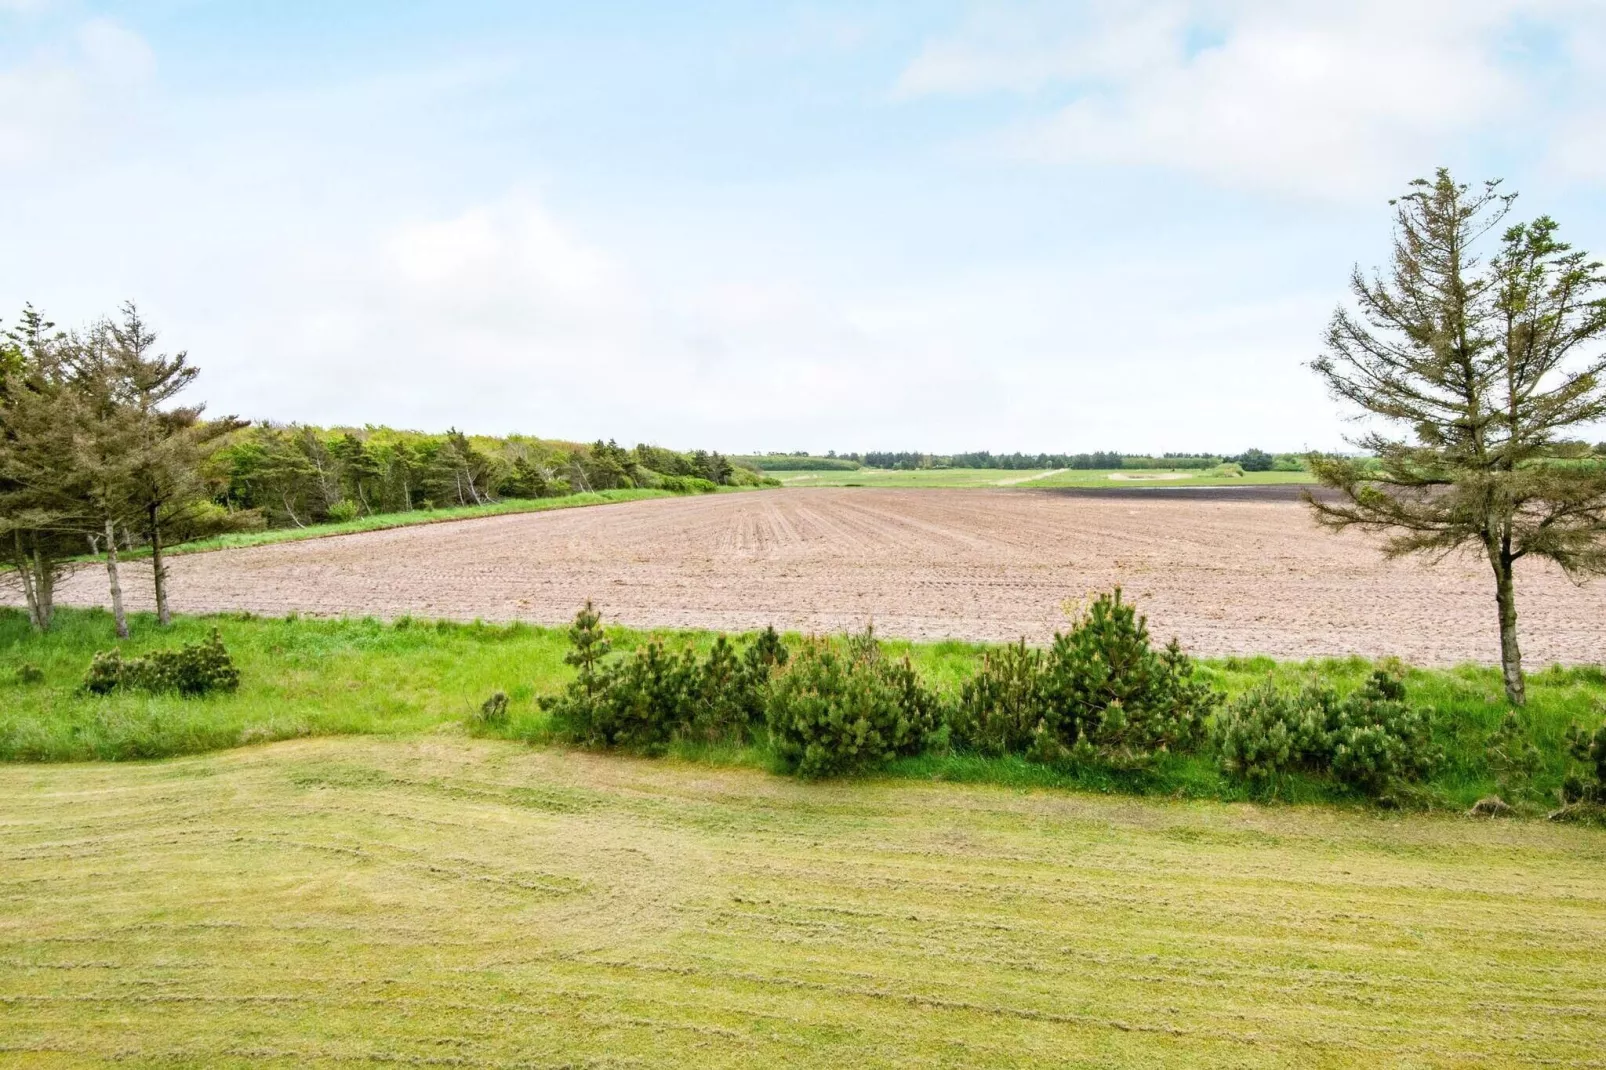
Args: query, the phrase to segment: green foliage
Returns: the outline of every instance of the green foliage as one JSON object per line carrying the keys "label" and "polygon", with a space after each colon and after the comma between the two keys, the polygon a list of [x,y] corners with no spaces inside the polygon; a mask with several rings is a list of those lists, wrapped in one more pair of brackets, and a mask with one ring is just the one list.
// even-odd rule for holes
{"label": "green foliage", "polygon": [[1042,651],[1026,646],[1024,639],[998,650],[984,652],[979,672],[963,684],[957,704],[950,715],[952,741],[984,754],[1022,753],[1031,748],[1050,717]]}
{"label": "green foliage", "polygon": [[1488,765],[1495,775],[1499,793],[1508,801],[1519,800],[1533,794],[1533,780],[1543,767],[1543,757],[1533,741],[1531,729],[1523,725],[1516,710],[1509,710],[1502,720],[1498,729],[1490,735],[1484,751]]}
{"label": "green foliage", "polygon": [[1564,783],[1562,791],[1563,802],[1569,804],[1582,802],[1606,806],[1606,721],[1600,727],[1591,732],[1575,724],[1569,727],[1565,741],[1570,756],[1584,766],[1580,771],[1569,774]]}
{"label": "green foliage", "polygon": [[1047,762],[1069,758],[1127,768],[1147,765],[1163,753],[1190,748],[1200,738],[1206,717],[1219,702],[1218,692],[1196,676],[1195,666],[1174,641],[1160,651],[1153,648],[1145,621],[1117,589],[1097,597],[1068,634],[1057,634],[1047,654],[1027,648],[1023,642],[983,655],[981,670],[963,685],[951,717],[953,743],[982,754],[1023,754]]}
{"label": "green foliage", "polygon": [[310,426],[264,424],[233,434],[208,464],[219,504],[263,518],[270,527],[297,527],[421,509],[472,507],[510,498],[526,500],[634,488],[660,488],[675,493],[703,493],[722,484],[752,486],[767,482],[754,469],[732,465],[717,454],[687,454],[643,444],[630,451],[611,440],[584,445],[514,436],[491,438],[452,430],[441,436],[374,428],[332,431]]}
{"label": "green foliage", "polygon": [[923,684],[907,657],[896,660],[886,657],[871,630],[842,643],[811,640],[774,680],[767,705],[767,719],[775,757],[784,768],[810,778],[835,775],[878,766],[895,757],[918,753],[936,738],[941,720],[937,699]]}
{"label": "green foliage", "polygon": [[231,692],[239,686],[239,674],[222,641],[219,631],[215,627],[207,640],[171,649],[154,651],[145,656],[124,659],[117,648],[96,653],[83,681],[83,689],[93,694],[105,695],[119,689],[153,692],[175,692],[188,698],[218,691]]}
{"label": "green foliage", "polygon": [[1215,723],[1212,734],[1224,772],[1237,778],[1265,784],[1296,770],[1328,777],[1361,794],[1378,797],[1424,780],[1442,760],[1442,753],[1433,740],[1428,712],[1406,705],[1404,684],[1383,671],[1375,671],[1363,686],[1341,699],[1331,687],[1313,682],[1296,695],[1280,691],[1270,680],[1234,701]]}
{"label": "green foliage", "polygon": [[1205,719],[1220,699],[1216,691],[1196,676],[1195,666],[1174,641],[1158,652],[1153,648],[1145,621],[1118,589],[1097,597],[1069,634],[1057,635],[1047,657],[1048,735],[1059,747],[1121,765],[1141,764],[1166,751],[1191,745],[1201,734]]}
{"label": "green foliage", "polygon": [[656,482],[659,488],[678,494],[713,493],[719,488],[716,484],[706,479],[695,476],[663,476]]}
{"label": "green foliage", "polygon": [[25,662],[18,666],[15,672],[15,681],[18,685],[25,686],[37,685],[44,682],[45,674],[39,666],[31,662]]}
{"label": "green foliage", "polygon": [[610,646],[600,629],[600,616],[589,601],[570,629],[571,650],[563,660],[577,669],[576,677],[561,693],[540,699],[556,736],[588,746],[621,747],[654,752],[676,739],[693,738],[708,742],[749,740],[763,718],[765,687],[774,668],[787,661],[787,652],[778,635],[768,628],[740,655],[727,638],[717,636],[706,657],[700,660],[692,649],[669,653],[661,641],[649,642],[621,659],[606,661]]}
{"label": "green foliage", "polygon": [[477,723],[488,728],[501,728],[506,726],[509,720],[509,696],[503,690],[495,690],[482,704],[475,715]]}

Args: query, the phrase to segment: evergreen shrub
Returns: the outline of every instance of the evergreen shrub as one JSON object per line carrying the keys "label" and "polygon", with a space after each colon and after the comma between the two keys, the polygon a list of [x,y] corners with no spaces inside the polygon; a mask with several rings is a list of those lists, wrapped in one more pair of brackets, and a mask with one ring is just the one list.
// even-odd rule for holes
{"label": "evergreen shrub", "polygon": [[782,766],[807,778],[846,773],[879,765],[896,756],[917,754],[937,738],[942,721],[937,698],[923,685],[908,659],[888,659],[870,630],[843,643],[816,640],[808,643],[772,681],[767,708],[767,720],[776,757]]}
{"label": "evergreen shrub", "polygon": [[123,658],[119,649],[96,652],[81,686],[88,692],[104,695],[118,689],[154,692],[176,692],[187,697],[199,696],[216,691],[234,691],[239,685],[239,673],[223,644],[218,630],[214,628],[207,640],[173,649],[154,651],[142,657]]}
{"label": "evergreen shrub", "polygon": [[984,656],[982,670],[964,685],[952,715],[953,742],[983,753],[1021,753],[1040,760],[1074,759],[1130,767],[1146,764],[1161,753],[1190,747],[1200,739],[1207,716],[1221,700],[1218,692],[1195,676],[1195,666],[1174,641],[1158,651],[1152,644],[1145,620],[1117,589],[1097,597],[1068,634],[1058,634],[1046,654],[1026,648],[1024,641]]}
{"label": "evergreen shrub", "polygon": [[1564,804],[1587,803],[1606,807],[1606,721],[1592,732],[1574,725],[1569,728],[1566,738],[1567,747],[1571,756],[1583,765],[1582,771],[1569,774],[1565,779],[1562,791]]}
{"label": "evergreen shrub", "polygon": [[1215,723],[1213,734],[1223,770],[1238,778],[1265,783],[1294,770],[1327,776],[1352,789],[1376,798],[1427,778],[1443,756],[1433,740],[1427,711],[1406,705],[1404,684],[1383,671],[1374,672],[1361,688],[1341,699],[1331,688],[1313,683],[1297,694],[1283,693],[1268,681],[1237,699]]}

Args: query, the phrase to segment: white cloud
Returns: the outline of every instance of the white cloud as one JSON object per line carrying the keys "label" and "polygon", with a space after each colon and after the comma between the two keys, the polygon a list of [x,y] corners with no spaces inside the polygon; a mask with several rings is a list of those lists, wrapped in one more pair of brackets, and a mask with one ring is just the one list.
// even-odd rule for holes
{"label": "white cloud", "polygon": [[1054,86],[1071,99],[1054,110],[1018,121],[999,139],[1010,154],[1039,160],[1156,166],[1196,173],[1227,186],[1327,197],[1374,196],[1452,156],[1464,143],[1521,115],[1532,137],[1531,69],[1509,53],[1520,19],[1553,19],[1562,28],[1591,17],[1583,4],[1521,0],[1364,0],[1348,3],[1290,3],[1271,0],[1151,0],[1138,4],[1098,4],[1066,24],[1035,8],[984,9],[954,38],[931,43],[903,73],[897,88],[901,96],[1040,90]]}
{"label": "white cloud", "polygon": [[152,50],[138,34],[109,19],[97,18],[80,23],[59,47],[37,51],[9,68],[0,68],[0,163],[26,166],[43,165],[96,146],[137,117],[144,93],[155,73],[156,61]]}

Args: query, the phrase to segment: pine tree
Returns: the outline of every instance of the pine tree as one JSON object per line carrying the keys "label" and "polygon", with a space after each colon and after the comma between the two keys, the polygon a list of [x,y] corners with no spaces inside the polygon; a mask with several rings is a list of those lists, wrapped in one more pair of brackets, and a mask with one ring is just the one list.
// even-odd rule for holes
{"label": "pine tree", "polygon": [[1526,701],[1518,639],[1514,564],[1524,557],[1549,559],[1576,580],[1606,571],[1606,464],[1568,461],[1565,439],[1606,416],[1606,353],[1587,351],[1606,336],[1606,278],[1601,265],[1557,239],[1557,224],[1547,217],[1506,227],[1487,261],[1478,259],[1479,244],[1500,226],[1515,200],[1491,182],[1474,192],[1441,169],[1433,181],[1419,180],[1395,204],[1396,233],[1389,272],[1369,278],[1356,268],[1350,285],[1359,311],[1340,308],[1327,331],[1326,352],[1311,364],[1335,397],[1352,405],[1376,427],[1354,441],[1376,460],[1312,456],[1309,464],[1322,483],[1341,492],[1339,502],[1310,501],[1320,522],[1335,529],[1353,526],[1387,535],[1383,550],[1390,556],[1423,553],[1438,557],[1467,546],[1481,550],[1494,573],[1505,690],[1514,706]]}

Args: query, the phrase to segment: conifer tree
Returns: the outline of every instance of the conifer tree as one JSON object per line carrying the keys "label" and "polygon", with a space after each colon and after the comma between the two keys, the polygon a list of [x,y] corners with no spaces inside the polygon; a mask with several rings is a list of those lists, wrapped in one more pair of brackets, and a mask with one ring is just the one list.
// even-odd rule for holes
{"label": "conifer tree", "polygon": [[1370,425],[1354,442],[1375,459],[1311,457],[1311,467],[1322,483],[1340,492],[1336,503],[1307,497],[1323,525],[1382,532],[1388,556],[1424,553],[1438,558],[1467,546],[1482,552],[1493,571],[1505,689],[1511,704],[1524,703],[1514,565],[1524,557],[1549,559],[1577,581],[1606,571],[1606,464],[1570,461],[1566,440],[1606,416],[1606,355],[1598,346],[1606,334],[1606,278],[1601,264],[1559,240],[1557,224],[1547,217],[1504,227],[1487,258],[1479,258],[1480,245],[1501,226],[1515,199],[1492,181],[1473,191],[1442,169],[1395,201],[1395,234],[1389,270],[1372,278],[1355,269],[1350,284],[1357,308],[1337,311],[1327,333],[1325,353],[1311,364],[1335,397],[1353,406]]}

